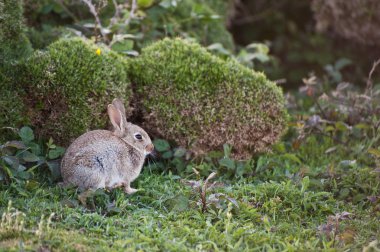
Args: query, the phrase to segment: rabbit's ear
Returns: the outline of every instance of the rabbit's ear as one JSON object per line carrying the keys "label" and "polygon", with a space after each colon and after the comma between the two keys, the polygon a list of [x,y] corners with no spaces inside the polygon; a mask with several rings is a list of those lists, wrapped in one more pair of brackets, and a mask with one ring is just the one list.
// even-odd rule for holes
{"label": "rabbit's ear", "polygon": [[115,129],[122,134],[124,134],[125,130],[124,125],[124,121],[120,111],[112,104],[109,104],[107,108],[107,111],[111,122]]}
{"label": "rabbit's ear", "polygon": [[125,108],[123,103],[119,98],[115,98],[112,102],[112,106],[113,104],[116,108],[117,109],[119,110],[122,116],[126,123],[126,113]]}

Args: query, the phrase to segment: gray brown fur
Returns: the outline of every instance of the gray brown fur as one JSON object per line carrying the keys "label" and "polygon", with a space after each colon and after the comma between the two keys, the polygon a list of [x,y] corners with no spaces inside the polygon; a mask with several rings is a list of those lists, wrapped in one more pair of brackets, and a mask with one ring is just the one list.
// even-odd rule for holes
{"label": "gray brown fur", "polygon": [[[111,122],[114,127],[114,131],[100,130],[96,130],[88,132],[80,136],[70,145],[65,154],[61,164],[61,172],[65,184],[71,184],[84,189],[113,188],[123,186],[126,192],[130,194],[138,191],[130,187],[130,183],[136,179],[141,171],[146,155],[153,151],[153,145],[147,133],[141,128],[126,121],[124,104],[118,99],[115,99],[108,107],[108,112]],[[140,134],[143,139],[137,139],[136,134]]]}

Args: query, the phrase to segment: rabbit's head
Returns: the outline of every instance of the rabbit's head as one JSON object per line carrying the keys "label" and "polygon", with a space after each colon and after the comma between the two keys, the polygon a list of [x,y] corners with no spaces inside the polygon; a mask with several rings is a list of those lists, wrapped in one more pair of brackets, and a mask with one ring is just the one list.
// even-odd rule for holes
{"label": "rabbit's head", "polygon": [[126,118],[125,109],[123,102],[119,99],[115,98],[112,103],[108,105],[107,111],[111,122],[114,128],[114,135],[118,137],[122,140],[136,149],[145,155],[150,154],[154,150],[154,146],[148,134],[140,127],[131,123],[127,122]]}

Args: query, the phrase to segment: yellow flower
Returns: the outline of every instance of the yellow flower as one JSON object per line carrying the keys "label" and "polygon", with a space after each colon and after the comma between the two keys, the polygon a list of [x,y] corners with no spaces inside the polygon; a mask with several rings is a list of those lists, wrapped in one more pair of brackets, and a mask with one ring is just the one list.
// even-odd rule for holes
{"label": "yellow flower", "polygon": [[101,54],[101,50],[99,48],[96,50],[96,54],[99,56]]}

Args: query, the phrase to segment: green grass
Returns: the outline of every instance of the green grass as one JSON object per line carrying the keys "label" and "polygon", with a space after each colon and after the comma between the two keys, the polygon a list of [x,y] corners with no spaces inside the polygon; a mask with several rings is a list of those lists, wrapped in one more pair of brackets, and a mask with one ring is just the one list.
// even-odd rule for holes
{"label": "green grass", "polygon": [[[96,207],[90,211],[91,201],[87,209],[78,203],[78,193],[74,188],[63,189],[53,184],[40,184],[34,181],[14,183],[9,186],[2,186],[0,193],[0,213],[10,216],[10,221],[2,220],[0,231],[0,248],[5,251],[34,250],[41,248],[48,248],[57,251],[182,251],[215,251],[308,250],[312,251],[329,249],[343,250],[347,248],[361,248],[373,240],[380,239],[379,217],[371,206],[361,206],[338,200],[329,192],[314,191],[308,188],[308,178],[297,182],[287,179],[269,182],[253,182],[254,179],[241,179],[211,190],[207,194],[222,193],[236,201],[236,205],[227,200],[221,199],[218,206],[210,204],[206,213],[202,213],[201,207],[197,205],[199,193],[183,183],[179,176],[158,174],[146,169],[133,185],[141,191],[129,197],[118,189],[111,192],[98,191],[91,199]],[[328,221],[327,217],[344,211],[352,213],[352,218],[340,221],[338,235],[343,237],[334,242],[318,233],[318,227]],[[16,217],[15,209],[23,213]],[[10,200],[12,207],[6,210]]]}

